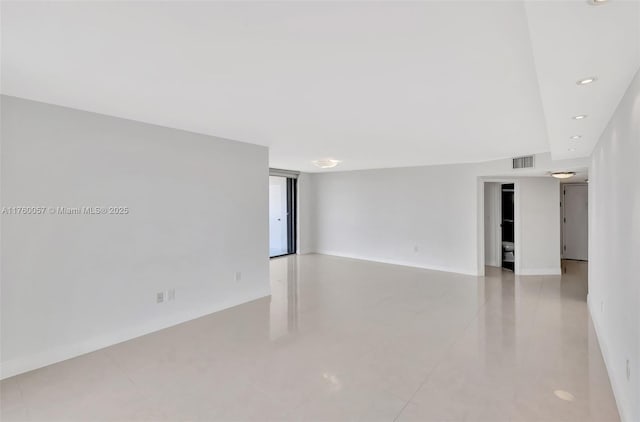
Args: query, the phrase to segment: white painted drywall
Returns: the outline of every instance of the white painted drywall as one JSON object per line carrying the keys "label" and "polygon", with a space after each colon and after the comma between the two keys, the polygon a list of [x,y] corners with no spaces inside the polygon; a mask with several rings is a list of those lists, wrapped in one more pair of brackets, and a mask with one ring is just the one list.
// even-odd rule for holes
{"label": "white painted drywall", "polygon": [[515,226],[520,228],[520,240],[519,251],[520,257],[518,274],[526,275],[561,274],[559,246],[560,242],[560,221],[558,217],[560,208],[559,195],[560,184],[558,180],[550,177],[541,177],[537,178],[522,178],[517,181],[517,196],[519,203],[519,213],[520,223]]}
{"label": "white painted drywall", "polygon": [[494,182],[486,182],[484,185],[484,214],[485,228],[484,232],[485,258],[485,265],[499,267],[502,265],[501,258],[501,184]]}
{"label": "white painted drywall", "polygon": [[[2,215],[2,316],[2,377],[42,366],[270,294],[268,256],[268,153],[267,148],[9,97],[2,97],[2,206],[44,206],[48,207],[125,206],[130,210],[128,215]],[[176,300],[156,305],[156,292],[175,288]],[[241,281],[234,281],[236,272],[241,272]]]}
{"label": "white painted drywall", "polygon": [[477,188],[472,165],[446,165],[405,168],[372,170],[319,174],[313,174],[316,195],[317,253],[342,256],[464,273],[473,274],[477,273],[477,217],[476,206]]}
{"label": "white painted drywall", "polygon": [[314,180],[311,174],[305,173],[300,173],[297,182],[297,198],[298,202],[297,213],[297,253],[304,254],[313,253],[315,250],[315,203]]}
{"label": "white painted drywall", "polygon": [[[637,73],[593,152],[589,176],[589,299],[590,310],[618,406],[623,421],[640,421],[640,177],[638,173],[638,165],[640,158],[640,73]],[[627,380],[627,360],[629,360],[631,373]]]}

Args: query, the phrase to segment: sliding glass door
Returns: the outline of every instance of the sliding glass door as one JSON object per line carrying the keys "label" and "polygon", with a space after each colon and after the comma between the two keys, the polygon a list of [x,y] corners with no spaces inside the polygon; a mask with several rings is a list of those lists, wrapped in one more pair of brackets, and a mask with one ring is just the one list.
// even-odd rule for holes
{"label": "sliding glass door", "polygon": [[277,175],[271,175],[269,178],[269,247],[270,257],[280,256],[295,253],[296,249],[295,240],[295,208],[296,178]]}

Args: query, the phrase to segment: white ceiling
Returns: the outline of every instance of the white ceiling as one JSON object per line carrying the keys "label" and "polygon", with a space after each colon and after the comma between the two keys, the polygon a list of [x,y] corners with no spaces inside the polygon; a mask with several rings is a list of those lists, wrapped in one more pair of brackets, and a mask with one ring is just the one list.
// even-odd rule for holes
{"label": "white ceiling", "polygon": [[[614,0],[603,6],[589,6],[585,0],[541,2],[364,2],[2,2],[2,90],[5,94],[258,144],[270,146],[270,166],[316,172],[312,159],[331,158],[342,160],[339,170],[480,161],[551,151],[554,158],[587,157],[640,63],[639,2]],[[579,87],[574,81],[595,74],[600,78],[595,84]],[[568,151],[572,134],[584,135],[573,153]],[[572,121],[571,114],[590,114],[584,122]]]}
{"label": "white ceiling", "polygon": [[[585,1],[533,1],[525,3],[527,12],[542,101],[545,114],[551,152],[554,159],[563,159],[590,155],[594,147],[640,65],[640,1],[610,0],[606,5],[591,6]],[[589,85],[578,86],[575,81],[590,76],[597,76],[598,81]],[[572,120],[573,115],[588,114],[585,120]],[[575,142],[569,138],[574,135],[582,135],[581,139]],[[577,151],[569,151],[573,147]]]}

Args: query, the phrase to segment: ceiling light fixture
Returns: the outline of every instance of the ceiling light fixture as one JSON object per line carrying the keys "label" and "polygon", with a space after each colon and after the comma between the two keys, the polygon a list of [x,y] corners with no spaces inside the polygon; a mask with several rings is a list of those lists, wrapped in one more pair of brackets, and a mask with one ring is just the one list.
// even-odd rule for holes
{"label": "ceiling light fixture", "polygon": [[578,115],[571,117],[575,120],[581,120],[586,118],[588,116],[583,114],[584,115]]}
{"label": "ceiling light fixture", "polygon": [[564,171],[566,172],[555,172],[551,173],[551,176],[558,179],[567,179],[573,177],[577,173],[573,172],[568,172]]}
{"label": "ceiling light fixture", "polygon": [[313,163],[316,166],[324,169],[336,167],[341,161],[332,159],[323,159],[319,160],[314,160]]}
{"label": "ceiling light fixture", "polygon": [[595,6],[597,6],[605,4],[609,1],[607,0],[589,0],[588,3],[589,4]]}
{"label": "ceiling light fixture", "polygon": [[581,139],[582,136],[580,135],[573,135],[575,136],[571,136],[570,139],[572,140],[576,140]]}
{"label": "ceiling light fixture", "polygon": [[598,80],[596,76],[591,76],[586,78],[578,80],[576,83],[578,85],[585,85],[590,84]]}
{"label": "ceiling light fixture", "polygon": [[573,152],[576,151],[576,148],[569,148],[568,150],[569,152]]}

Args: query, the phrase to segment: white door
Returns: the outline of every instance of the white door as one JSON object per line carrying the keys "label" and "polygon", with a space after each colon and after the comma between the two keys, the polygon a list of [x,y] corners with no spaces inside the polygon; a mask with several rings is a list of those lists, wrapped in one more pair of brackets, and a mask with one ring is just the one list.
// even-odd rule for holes
{"label": "white door", "polygon": [[563,204],[563,259],[588,260],[588,189],[587,185],[571,184],[565,184],[563,188],[564,199]]}

